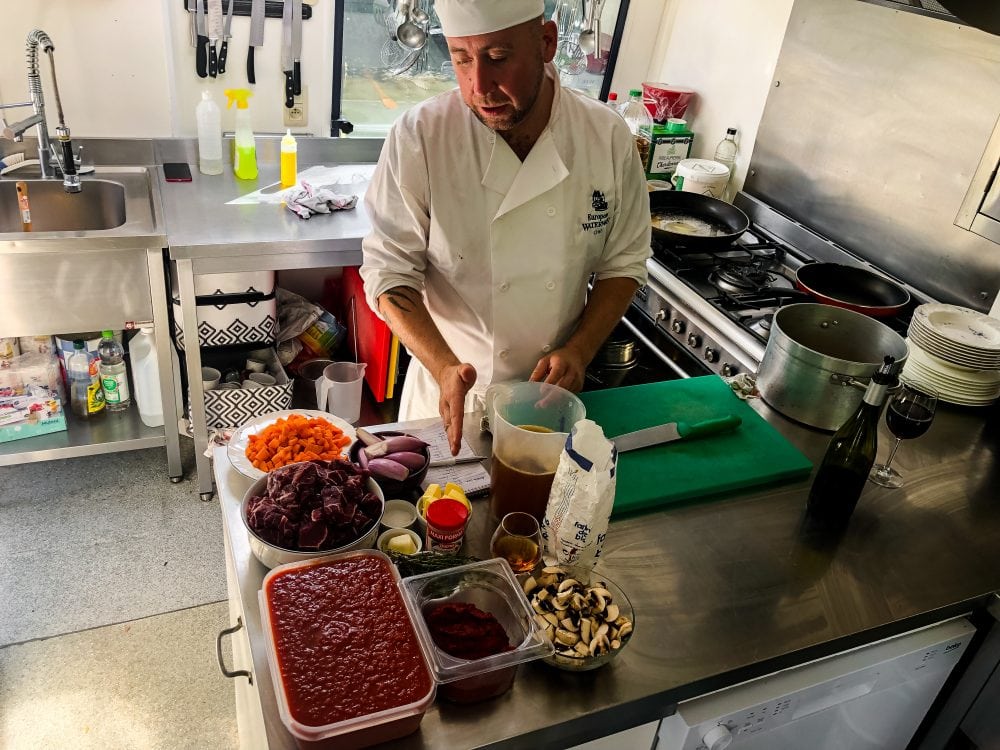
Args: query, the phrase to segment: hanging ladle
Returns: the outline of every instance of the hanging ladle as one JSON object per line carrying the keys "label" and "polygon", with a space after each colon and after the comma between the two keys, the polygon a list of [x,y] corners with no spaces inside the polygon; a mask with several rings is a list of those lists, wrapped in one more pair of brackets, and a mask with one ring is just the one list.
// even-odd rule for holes
{"label": "hanging ladle", "polygon": [[399,43],[410,50],[421,50],[426,43],[427,36],[426,31],[419,21],[428,19],[426,13],[418,7],[405,6],[404,20],[397,29],[396,36]]}
{"label": "hanging ladle", "polygon": [[578,41],[579,46],[585,53],[599,58],[601,54],[600,45],[600,17],[604,0],[591,0],[590,9],[590,15],[587,23],[587,27],[580,33]]}

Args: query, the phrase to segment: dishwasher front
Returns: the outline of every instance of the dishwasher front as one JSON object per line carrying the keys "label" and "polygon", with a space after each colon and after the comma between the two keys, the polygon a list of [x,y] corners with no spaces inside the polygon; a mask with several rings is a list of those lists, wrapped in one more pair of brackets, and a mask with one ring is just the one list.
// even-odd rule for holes
{"label": "dishwasher front", "polygon": [[976,631],[965,618],[957,618],[788,669],[678,704],[677,712],[661,721],[656,750],[802,750],[904,750]]}

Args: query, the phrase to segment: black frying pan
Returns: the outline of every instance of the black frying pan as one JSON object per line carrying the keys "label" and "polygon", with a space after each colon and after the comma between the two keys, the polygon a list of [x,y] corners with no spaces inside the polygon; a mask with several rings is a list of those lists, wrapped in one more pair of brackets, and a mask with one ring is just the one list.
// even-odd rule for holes
{"label": "black frying pan", "polygon": [[812,263],[801,266],[796,273],[797,286],[821,302],[855,311],[873,317],[890,317],[896,314],[910,302],[911,296],[906,289],[883,277],[863,268],[832,263]]}
{"label": "black frying pan", "polygon": [[699,193],[664,190],[650,192],[650,205],[653,236],[673,249],[682,248],[695,252],[707,251],[727,246],[749,228],[749,220],[746,214],[729,203]]}

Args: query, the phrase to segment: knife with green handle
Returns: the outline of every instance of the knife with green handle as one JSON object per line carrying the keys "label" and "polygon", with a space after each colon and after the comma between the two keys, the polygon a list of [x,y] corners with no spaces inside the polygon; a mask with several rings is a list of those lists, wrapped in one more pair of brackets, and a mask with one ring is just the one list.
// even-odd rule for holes
{"label": "knife with green handle", "polygon": [[723,417],[706,420],[691,424],[684,422],[676,422],[659,425],[620,435],[612,439],[619,453],[630,451],[682,439],[688,440],[733,430],[741,424],[742,420],[739,416],[729,415]]}

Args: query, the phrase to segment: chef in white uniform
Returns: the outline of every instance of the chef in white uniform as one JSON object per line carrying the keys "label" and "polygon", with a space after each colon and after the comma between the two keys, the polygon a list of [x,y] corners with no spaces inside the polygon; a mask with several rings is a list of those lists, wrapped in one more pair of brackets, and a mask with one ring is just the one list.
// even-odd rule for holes
{"label": "chef in white uniform", "polygon": [[[532,379],[580,391],[587,365],[620,319],[646,275],[645,262],[651,252],[648,193],[634,141],[624,121],[600,102],[561,87],[552,61],[557,43],[556,25],[543,19],[543,0],[435,0],[459,86],[410,109],[392,127],[364,202],[374,228],[364,241],[362,275],[368,300],[413,355],[399,403],[401,421],[441,415],[454,453],[460,446],[463,413],[479,406],[489,383]],[[587,283],[593,274],[594,286],[588,296]]]}

